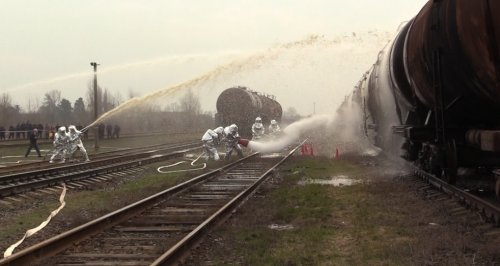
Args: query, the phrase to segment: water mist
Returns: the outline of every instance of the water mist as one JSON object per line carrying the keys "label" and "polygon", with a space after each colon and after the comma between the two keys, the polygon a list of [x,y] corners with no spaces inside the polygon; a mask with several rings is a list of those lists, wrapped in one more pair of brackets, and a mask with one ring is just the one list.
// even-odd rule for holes
{"label": "water mist", "polygon": [[[353,102],[349,98],[345,104],[334,114],[315,115],[295,122],[285,128],[282,135],[278,138],[266,141],[249,141],[247,147],[258,152],[265,153],[279,152],[289,145],[296,143],[300,140],[309,137],[316,150],[317,154],[333,157],[337,149],[341,149],[344,152],[354,152],[366,155],[374,155],[378,154],[380,150],[372,145],[364,132],[363,121],[363,114],[362,110],[357,103]],[[346,144],[351,145],[348,148]]]}

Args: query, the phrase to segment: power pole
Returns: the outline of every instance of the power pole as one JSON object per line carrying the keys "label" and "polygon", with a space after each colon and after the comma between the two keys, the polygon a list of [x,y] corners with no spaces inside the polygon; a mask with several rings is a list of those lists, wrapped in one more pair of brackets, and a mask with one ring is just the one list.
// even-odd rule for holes
{"label": "power pole", "polygon": [[[94,73],[93,88],[94,86],[94,121],[98,120],[99,115],[98,102],[98,97],[97,80],[97,76],[96,71],[97,73],[97,67],[99,64],[95,62],[91,62],[90,65],[93,67]],[[95,125],[94,129],[95,147],[95,152],[97,152],[99,148],[99,125]]]}

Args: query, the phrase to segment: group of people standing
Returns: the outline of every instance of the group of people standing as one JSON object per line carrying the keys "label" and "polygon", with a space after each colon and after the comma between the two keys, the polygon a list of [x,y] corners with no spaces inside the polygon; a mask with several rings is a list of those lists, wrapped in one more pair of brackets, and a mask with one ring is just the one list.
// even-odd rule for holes
{"label": "group of people standing", "polygon": [[[238,132],[238,128],[236,124],[231,125],[226,127],[218,127],[214,129],[208,129],[202,137],[203,146],[209,158],[213,159],[216,161],[220,159],[216,146],[223,142],[224,142],[226,147],[225,160],[229,159],[233,151],[237,151],[236,152],[240,158],[243,157],[243,154],[241,146],[238,142],[240,137]],[[254,124],[252,126],[252,140],[258,140],[262,138],[265,134],[264,126],[263,126],[261,117],[257,117]],[[276,136],[281,130],[276,120],[271,120],[269,127],[269,135]]]}
{"label": "group of people standing", "polygon": [[115,125],[113,126],[110,124],[106,125],[102,123],[101,122],[98,126],[98,132],[100,140],[105,138],[105,132],[108,139],[115,138],[119,138],[120,134],[120,127],[119,125]]}

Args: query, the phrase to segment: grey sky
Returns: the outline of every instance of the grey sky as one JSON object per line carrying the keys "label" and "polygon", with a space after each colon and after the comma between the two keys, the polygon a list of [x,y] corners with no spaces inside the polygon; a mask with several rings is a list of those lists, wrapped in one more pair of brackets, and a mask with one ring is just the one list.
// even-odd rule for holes
{"label": "grey sky", "polygon": [[[88,76],[29,86],[23,85],[42,80],[48,80],[77,73],[91,73],[90,61],[100,62],[103,68],[161,59],[161,63],[136,64],[133,71],[116,69],[100,79],[100,85],[119,92],[126,97],[129,89],[141,93],[171,85],[197,76],[220,64],[229,62],[231,53],[238,54],[264,50],[276,44],[299,40],[310,34],[318,34],[331,37],[353,32],[365,32],[373,30],[394,32],[400,23],[413,17],[425,3],[425,0],[302,0],[240,1],[236,0],[182,1],[81,0],[45,1],[2,0],[0,14],[0,57],[2,61],[0,68],[0,92],[9,92],[17,103],[26,106],[28,98],[39,98],[49,89],[60,89],[63,96],[73,101],[79,95],[84,96],[88,81]],[[169,57],[195,55],[192,60],[176,66]],[[284,106],[293,106],[291,98]],[[299,111],[307,112],[305,108],[298,106]],[[280,99],[279,91],[273,91]]]}

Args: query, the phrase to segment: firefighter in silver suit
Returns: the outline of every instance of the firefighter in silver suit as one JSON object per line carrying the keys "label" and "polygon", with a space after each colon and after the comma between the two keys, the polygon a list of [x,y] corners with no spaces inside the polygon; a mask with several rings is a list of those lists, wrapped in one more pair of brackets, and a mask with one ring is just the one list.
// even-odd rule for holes
{"label": "firefighter in silver suit", "polygon": [[281,131],[280,127],[276,120],[272,119],[270,123],[268,130],[269,128],[269,133],[271,136],[275,136],[279,134]]}
{"label": "firefighter in silver suit", "polygon": [[252,126],[252,140],[258,140],[262,138],[265,132],[265,131],[264,127],[262,123],[262,119],[259,117],[258,116],[255,120],[255,122]]}
{"label": "firefighter in silver suit", "polygon": [[82,132],[76,129],[75,125],[71,125],[67,128],[69,128],[69,151],[70,157],[72,156],[74,152],[78,149],[84,154],[85,160],[86,162],[90,161],[86,150],[81,140]]}
{"label": "firefighter in silver suit", "polygon": [[244,157],[243,156],[242,149],[240,145],[238,144],[238,140],[240,137],[238,133],[238,128],[236,124],[232,124],[224,129],[224,139],[226,143],[226,151],[225,158],[227,161],[230,157],[234,149],[237,153],[240,158]]}
{"label": "firefighter in silver suit", "polygon": [[216,160],[214,161],[219,161],[219,157],[218,152],[216,147],[220,142],[223,132],[223,127],[219,127],[213,130],[209,128],[202,137],[202,141],[204,149],[208,156],[207,161],[208,159],[209,158]]}
{"label": "firefighter in silver suit", "polygon": [[62,164],[63,162],[64,164],[66,155],[68,148],[69,141],[69,137],[64,126],[60,126],[58,130],[55,135],[53,144],[54,148],[53,154],[50,159],[49,163],[53,163],[55,159],[58,155],[60,159]]}

